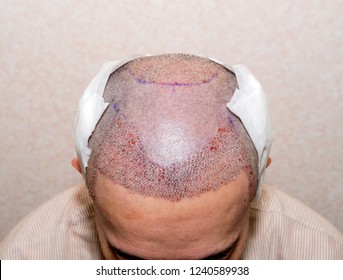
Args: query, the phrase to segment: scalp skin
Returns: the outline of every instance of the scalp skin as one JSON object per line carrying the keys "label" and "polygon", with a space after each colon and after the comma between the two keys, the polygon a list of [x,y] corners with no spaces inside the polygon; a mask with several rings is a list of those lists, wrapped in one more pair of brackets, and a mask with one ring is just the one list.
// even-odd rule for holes
{"label": "scalp skin", "polygon": [[143,195],[177,201],[187,197],[192,197],[208,191],[214,191],[233,180],[244,170],[249,177],[249,198],[253,198],[256,190],[257,182],[257,154],[251,140],[239,119],[227,109],[226,105],[230,100],[237,86],[234,74],[222,66],[208,59],[194,56],[177,54],[147,57],[134,60],[124,65],[111,75],[105,89],[104,98],[109,105],[97,125],[89,141],[89,146],[92,151],[87,170],[87,182],[91,195],[94,196],[94,184],[97,174],[101,174],[131,191]]}

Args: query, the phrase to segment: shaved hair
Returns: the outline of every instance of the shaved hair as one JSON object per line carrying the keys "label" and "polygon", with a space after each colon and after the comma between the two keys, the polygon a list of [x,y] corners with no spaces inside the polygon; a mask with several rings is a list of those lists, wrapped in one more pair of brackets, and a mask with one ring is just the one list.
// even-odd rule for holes
{"label": "shaved hair", "polygon": [[214,191],[234,180],[244,170],[249,178],[249,199],[253,198],[256,191],[258,179],[257,171],[258,161],[256,150],[247,132],[238,117],[229,111],[226,105],[231,99],[238,85],[234,74],[223,66],[206,58],[182,54],[170,54],[140,58],[130,61],[111,74],[104,91],[104,101],[110,102],[89,140],[91,153],[86,172],[86,180],[91,196],[95,195],[96,178],[100,174],[132,192],[145,196],[165,199],[176,202],[184,198],[196,196],[208,191]]}

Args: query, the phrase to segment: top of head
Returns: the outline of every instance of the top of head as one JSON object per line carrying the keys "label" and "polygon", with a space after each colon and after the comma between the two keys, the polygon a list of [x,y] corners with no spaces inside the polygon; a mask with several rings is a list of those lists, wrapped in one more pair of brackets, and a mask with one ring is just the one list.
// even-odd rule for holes
{"label": "top of head", "polygon": [[[97,173],[101,173],[115,182],[139,193],[176,200],[201,193],[206,190],[215,189],[233,179],[243,170],[250,172],[250,183],[255,190],[258,174],[257,167],[258,163],[256,151],[241,121],[226,106],[238,87],[235,75],[222,65],[205,58],[188,55],[163,55],[135,59],[125,64],[110,75],[103,93],[103,104],[106,104],[103,115],[98,117],[97,125],[89,142],[90,158],[87,170],[87,185],[93,185]],[[166,192],[165,188],[172,189]]]}
{"label": "top of head", "polygon": [[165,55],[161,56],[148,57],[132,61],[122,67],[112,74],[108,81],[104,94],[104,100],[114,107],[114,114],[119,113],[128,122],[133,124],[139,132],[142,143],[149,158],[160,165],[165,166],[182,161],[194,154],[214,137],[218,128],[227,126],[229,113],[226,107],[227,100],[231,98],[237,85],[233,74],[221,66],[204,58],[182,55]]}

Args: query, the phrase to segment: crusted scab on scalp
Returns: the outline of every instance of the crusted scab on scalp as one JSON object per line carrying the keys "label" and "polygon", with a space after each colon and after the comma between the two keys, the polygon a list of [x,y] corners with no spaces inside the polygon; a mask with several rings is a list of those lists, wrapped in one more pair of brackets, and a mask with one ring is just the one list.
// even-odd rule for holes
{"label": "crusted scab on scalp", "polygon": [[89,146],[92,151],[87,170],[87,183],[93,194],[97,174],[102,174],[114,182],[138,194],[176,201],[188,197],[192,197],[211,190],[215,190],[235,179],[238,174],[245,171],[249,178],[250,186],[250,197],[253,199],[257,183],[257,153],[248,135],[239,119],[226,108],[226,104],[231,98],[237,86],[234,74],[222,66],[208,59],[194,56],[177,54],[141,58],[127,63],[111,75],[105,89],[104,98],[110,104],[104,113],[90,139]]}

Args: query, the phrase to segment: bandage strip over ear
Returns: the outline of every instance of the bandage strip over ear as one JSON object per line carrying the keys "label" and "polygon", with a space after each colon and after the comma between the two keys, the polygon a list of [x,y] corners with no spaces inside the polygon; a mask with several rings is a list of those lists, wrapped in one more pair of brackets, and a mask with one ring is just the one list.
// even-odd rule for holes
{"label": "bandage strip over ear", "polygon": [[[257,151],[259,160],[259,182],[255,200],[260,197],[265,170],[272,142],[272,133],[267,104],[265,94],[260,84],[244,65],[236,65],[228,66],[212,59],[214,61],[222,65],[231,71],[235,73],[239,89],[236,90],[231,100],[227,104],[228,109],[233,113],[239,117],[248,133]],[[105,63],[101,70],[93,79],[86,89],[79,102],[79,108],[75,124],[75,144],[76,150],[81,166],[83,176],[85,177],[86,173],[86,169],[91,153],[88,142],[97,124],[108,105],[104,100],[103,96],[104,90],[110,75],[122,66],[132,60],[144,56],[136,56],[120,61],[113,61]]]}
{"label": "bandage strip over ear", "polygon": [[123,65],[135,58],[141,57],[141,55],[136,55],[138,56],[118,61],[112,61],[105,63],[99,73],[95,76],[87,87],[79,101],[78,111],[75,122],[75,146],[78,158],[81,166],[81,170],[84,177],[85,178],[87,164],[90,157],[91,151],[88,146],[88,141],[101,117],[108,105],[108,103],[104,101],[103,95],[106,84],[110,75]]}
{"label": "bandage strip over ear", "polygon": [[263,181],[273,138],[267,103],[265,94],[260,84],[245,66],[241,65],[233,65],[231,66],[227,66],[228,69],[235,73],[239,88],[235,92],[230,102],[226,103],[229,110],[239,117],[253,142],[258,154],[259,162],[258,166],[259,168],[259,181],[257,191],[255,198],[259,198],[261,194]]}

